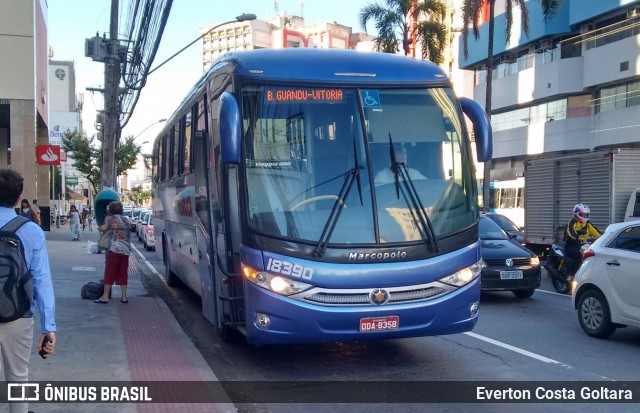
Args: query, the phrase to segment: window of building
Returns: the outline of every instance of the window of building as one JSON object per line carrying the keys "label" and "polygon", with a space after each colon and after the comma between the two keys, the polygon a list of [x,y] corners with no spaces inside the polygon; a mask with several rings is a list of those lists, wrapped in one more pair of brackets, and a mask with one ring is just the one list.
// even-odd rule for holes
{"label": "window of building", "polygon": [[[565,98],[543,103],[502,113],[494,114],[491,117],[492,128],[494,132],[528,126],[530,125],[566,119],[568,117],[568,99]],[[591,95],[586,95],[576,100],[576,106],[582,104],[588,104]],[[590,115],[590,111],[586,116]]]}
{"label": "window of building", "polygon": [[631,82],[626,82],[618,85],[602,88],[597,92],[596,107],[596,113],[598,113],[640,105],[640,81],[635,81]]}

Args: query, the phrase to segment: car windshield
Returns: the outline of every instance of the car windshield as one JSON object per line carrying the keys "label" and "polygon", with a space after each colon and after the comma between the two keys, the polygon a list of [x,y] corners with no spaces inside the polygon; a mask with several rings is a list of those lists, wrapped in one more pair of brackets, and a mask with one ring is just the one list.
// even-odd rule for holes
{"label": "car windshield", "polygon": [[433,238],[468,228],[475,222],[477,215],[475,195],[468,148],[462,138],[461,124],[452,90],[443,88],[429,89],[385,89],[377,90],[264,87],[251,86],[243,88],[242,101],[245,170],[247,189],[249,225],[257,232],[267,235],[316,242],[324,238],[329,243],[362,244],[416,241],[432,242]]}
{"label": "car windshield", "polygon": [[515,223],[505,216],[497,214],[491,215],[492,216],[490,217],[495,221],[503,228],[509,231],[521,231],[521,230]]}
{"label": "car windshield", "polygon": [[480,218],[479,231],[479,235],[480,239],[485,240],[505,240],[509,238],[502,228],[493,221],[487,217],[481,216]]}

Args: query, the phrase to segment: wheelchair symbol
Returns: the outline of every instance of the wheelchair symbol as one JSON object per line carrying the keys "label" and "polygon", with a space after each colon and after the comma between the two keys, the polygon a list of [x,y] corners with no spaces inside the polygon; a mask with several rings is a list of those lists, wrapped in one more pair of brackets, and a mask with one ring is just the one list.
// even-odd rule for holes
{"label": "wheelchair symbol", "polygon": [[363,103],[364,106],[369,108],[374,107],[380,107],[380,101],[379,96],[377,91],[373,90],[363,90],[365,91],[361,91],[361,96]]}

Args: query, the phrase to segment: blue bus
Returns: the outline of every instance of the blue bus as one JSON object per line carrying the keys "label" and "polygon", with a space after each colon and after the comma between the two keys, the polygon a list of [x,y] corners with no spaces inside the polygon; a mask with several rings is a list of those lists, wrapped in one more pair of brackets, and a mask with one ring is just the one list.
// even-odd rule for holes
{"label": "blue bus", "polygon": [[225,339],[237,330],[255,345],[368,340],[450,334],[472,330],[478,318],[481,259],[478,232],[477,188],[471,141],[463,112],[473,124],[478,161],[487,161],[492,155],[491,130],[483,109],[469,99],[457,99],[443,70],[428,62],[391,54],[297,48],[276,50],[268,49],[228,53],[214,62],[186,97],[153,143],[153,201],[156,250],[163,260],[169,286],[185,285],[201,296],[203,314]]}

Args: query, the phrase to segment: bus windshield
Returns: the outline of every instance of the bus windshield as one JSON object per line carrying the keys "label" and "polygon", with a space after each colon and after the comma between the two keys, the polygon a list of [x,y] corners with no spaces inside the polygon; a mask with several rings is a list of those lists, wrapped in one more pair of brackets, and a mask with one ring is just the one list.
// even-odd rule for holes
{"label": "bus windshield", "polygon": [[242,115],[248,222],[253,230],[266,236],[298,240],[304,242],[317,242],[328,232],[327,241],[333,244],[376,244],[423,241],[432,241],[475,224],[477,212],[469,151],[462,136],[461,125],[452,90],[446,88],[392,89],[321,88],[266,86],[249,86],[242,89]]}

